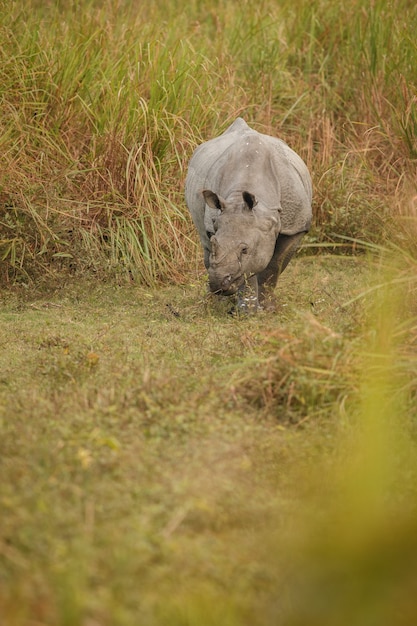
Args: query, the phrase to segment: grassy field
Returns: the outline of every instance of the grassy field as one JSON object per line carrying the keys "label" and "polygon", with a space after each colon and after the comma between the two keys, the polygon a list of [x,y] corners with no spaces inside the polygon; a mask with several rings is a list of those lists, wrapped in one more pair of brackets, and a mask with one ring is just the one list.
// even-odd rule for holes
{"label": "grassy field", "polygon": [[[350,0],[338,6],[329,0],[190,2],[130,1],[0,2],[0,542],[0,624],[15,626],[412,626],[417,612],[417,184],[417,46],[417,7],[407,0]],[[239,318],[228,314],[231,302],[208,297],[202,255],[182,195],[187,163],[196,144],[221,132],[239,114],[259,130],[283,137],[308,163],[314,182],[314,224],[301,252],[279,280],[277,312]]]}
{"label": "grassy field", "polygon": [[[399,305],[406,306],[398,275],[375,292],[375,266],[364,258],[318,256],[298,258],[281,278],[279,311],[241,319],[228,316],[226,303],[211,302],[202,283],[154,289],[76,282],[44,292],[22,290],[3,293],[1,305],[0,394],[1,461],[0,616],[6,625],[208,625],[413,624],[415,613],[417,553],[416,456],[417,329],[415,319],[398,315]],[[366,285],[370,296],[358,299]]]}

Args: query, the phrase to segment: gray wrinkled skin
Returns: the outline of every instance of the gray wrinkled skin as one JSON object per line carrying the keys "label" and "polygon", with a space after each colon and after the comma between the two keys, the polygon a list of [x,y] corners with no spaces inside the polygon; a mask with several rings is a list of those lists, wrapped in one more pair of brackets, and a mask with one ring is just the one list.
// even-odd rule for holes
{"label": "gray wrinkled skin", "polygon": [[238,294],[238,305],[241,310],[253,312],[267,299],[268,287],[271,292],[276,284],[279,274],[283,271],[295,252],[303,236],[310,228],[312,191],[311,179],[306,166],[299,156],[282,140],[259,133],[250,128],[242,118],[238,118],[223,134],[198,146],[190,160],[185,189],[185,199],[200,237],[204,252],[204,262],[208,271],[210,291],[225,295]]}

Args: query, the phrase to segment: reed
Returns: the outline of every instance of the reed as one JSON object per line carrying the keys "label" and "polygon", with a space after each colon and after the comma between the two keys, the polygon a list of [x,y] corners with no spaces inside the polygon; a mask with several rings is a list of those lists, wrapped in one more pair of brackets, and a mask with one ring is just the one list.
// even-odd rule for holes
{"label": "reed", "polygon": [[[0,180],[2,282],[9,283],[59,271],[85,271],[95,266],[98,247],[102,269],[149,284],[164,281],[182,282],[200,258],[193,229],[182,198],[186,165],[196,144],[224,130],[237,115],[244,115],[257,129],[284,137],[306,160],[313,174],[315,190],[315,225],[309,243],[336,242],[339,234],[382,242],[387,221],[393,216],[404,193],[415,195],[416,108],[414,75],[416,10],[406,0],[346,3],[340,8],[321,0],[297,3],[265,1],[255,7],[247,2],[170,4],[117,2],[103,4],[86,0],[70,4],[18,3],[0,8],[0,43],[2,107],[1,128],[3,163]],[[118,254],[108,242],[117,240]]]}

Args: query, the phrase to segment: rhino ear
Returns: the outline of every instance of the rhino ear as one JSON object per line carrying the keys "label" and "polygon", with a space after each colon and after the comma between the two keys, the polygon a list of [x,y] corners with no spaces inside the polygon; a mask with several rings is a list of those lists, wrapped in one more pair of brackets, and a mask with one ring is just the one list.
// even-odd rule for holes
{"label": "rhino ear", "polygon": [[221,198],[215,193],[209,190],[203,190],[202,193],[208,206],[214,209],[217,209],[222,211],[225,207],[225,204],[223,199]]}
{"label": "rhino ear", "polygon": [[247,191],[243,191],[242,193],[243,199],[247,209],[251,210],[257,205],[257,201],[254,195]]}

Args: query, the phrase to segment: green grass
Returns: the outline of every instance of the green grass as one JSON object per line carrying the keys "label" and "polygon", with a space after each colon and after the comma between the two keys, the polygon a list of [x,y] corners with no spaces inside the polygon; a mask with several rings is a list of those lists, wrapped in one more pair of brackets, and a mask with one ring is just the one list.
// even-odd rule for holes
{"label": "green grass", "polygon": [[[227,316],[225,303],[213,303],[200,283],[154,290],[77,282],[38,293],[21,289],[3,294],[1,319],[0,384],[1,463],[0,614],[8,626],[36,624],[179,624],[324,624],[377,623],[411,624],[408,591],[414,584],[415,433],[417,364],[408,344],[416,341],[415,326],[386,303],[393,291],[388,276],[376,312],[380,319],[368,316],[366,300],[373,311],[373,298],[356,300],[373,281],[374,268],[365,259],[324,256],[297,259],[281,278],[279,311],[242,319]],[[397,614],[397,602],[401,602],[401,620]]]}

